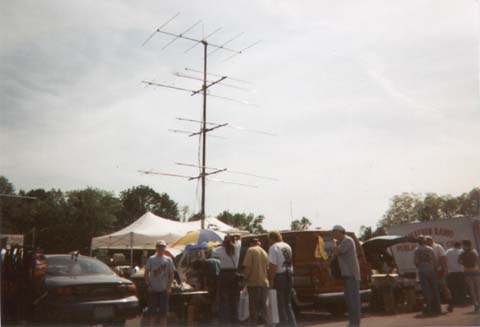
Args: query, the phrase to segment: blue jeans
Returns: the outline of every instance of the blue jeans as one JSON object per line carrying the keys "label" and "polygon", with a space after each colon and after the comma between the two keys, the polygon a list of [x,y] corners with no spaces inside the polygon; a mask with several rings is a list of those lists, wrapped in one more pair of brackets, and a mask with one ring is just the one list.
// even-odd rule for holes
{"label": "blue jeans", "polygon": [[344,282],[344,289],[345,301],[347,306],[349,317],[349,322],[351,326],[360,326],[361,305],[360,292],[360,283],[355,277],[351,276],[342,277]]}
{"label": "blue jeans", "polygon": [[430,271],[419,271],[419,278],[422,291],[426,304],[426,313],[431,314],[441,314],[439,287],[436,272],[432,270]]}
{"label": "blue jeans", "polygon": [[297,326],[295,316],[293,312],[291,300],[292,300],[292,294],[293,280],[292,276],[285,273],[280,273],[275,275],[274,288],[277,292],[277,296],[279,319],[280,321],[279,326],[286,326],[295,327]]}

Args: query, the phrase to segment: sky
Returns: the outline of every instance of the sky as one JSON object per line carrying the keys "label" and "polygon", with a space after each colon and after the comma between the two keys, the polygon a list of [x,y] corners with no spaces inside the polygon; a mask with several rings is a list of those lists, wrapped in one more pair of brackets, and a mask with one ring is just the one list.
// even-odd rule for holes
{"label": "sky", "polygon": [[[138,169],[192,176],[198,175],[198,168],[179,166],[175,162],[198,164],[199,138],[169,131],[169,129],[197,131],[200,125],[175,118],[201,119],[202,98],[186,92],[144,85],[145,80],[195,90],[202,88],[200,81],[176,77],[176,73],[202,77],[184,68],[203,70],[203,50],[200,45],[185,53],[194,44],[182,39],[163,49],[173,38],[157,33],[142,47],[143,42],[159,27],[177,13],[181,13],[163,29],[179,35],[199,20],[203,21],[185,35],[199,40],[221,27],[207,42],[221,44],[243,33],[227,46],[239,50],[261,41],[233,59],[227,51],[217,51],[208,56],[208,72],[228,78],[210,89],[211,94],[248,102],[249,105],[212,97],[207,97],[207,121],[269,132],[276,136],[225,127],[209,134],[225,138],[207,138],[207,166],[229,169],[214,178],[259,186],[255,188],[209,181],[206,186],[206,215],[216,215],[224,210],[265,215],[264,226],[269,229],[288,229],[291,220],[307,216],[315,227],[328,228],[338,223],[357,233],[361,225],[374,226],[386,212],[394,195],[406,192],[460,195],[480,185],[480,128],[479,65],[480,13],[478,0],[334,1],[315,0],[199,1],[117,1],[5,1],[0,12],[0,174],[8,178],[19,191],[37,188],[71,190],[94,187],[118,193],[133,186],[147,185],[159,192],[166,192],[181,206],[188,206],[191,212],[200,211],[198,183],[181,178],[139,174]],[[229,173],[229,170],[276,178],[276,181]]]}

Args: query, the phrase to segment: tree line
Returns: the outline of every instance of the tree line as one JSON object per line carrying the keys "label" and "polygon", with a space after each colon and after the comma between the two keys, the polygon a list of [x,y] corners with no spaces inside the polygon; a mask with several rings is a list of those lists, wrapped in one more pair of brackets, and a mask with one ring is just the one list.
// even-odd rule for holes
{"label": "tree line", "polygon": [[365,240],[372,237],[385,234],[385,227],[402,224],[417,222],[433,221],[437,220],[448,219],[460,216],[473,217],[480,216],[480,187],[476,187],[469,191],[458,196],[446,195],[439,195],[435,193],[428,193],[424,195],[417,193],[404,193],[394,196],[390,201],[390,206],[378,223],[376,229],[366,226],[361,226],[360,231],[360,239]]}
{"label": "tree line", "polygon": [[[144,214],[149,211],[161,217],[179,221],[182,217],[186,220],[199,218],[198,213],[187,218],[189,210],[187,206],[180,207],[167,193],[159,193],[145,185],[136,186],[123,191],[117,196],[112,192],[90,187],[81,190],[63,191],[59,189],[44,190],[40,188],[27,191],[21,190],[16,192],[14,185],[4,176],[0,176],[0,202],[1,234],[23,234],[25,238],[25,244],[34,244],[48,253],[63,253],[75,250],[79,250],[86,253],[89,249],[92,237],[108,234],[127,226]],[[262,225],[265,216],[242,213],[232,213],[224,211],[216,217],[229,225],[255,233],[265,232]],[[7,196],[14,195],[19,197]]]}

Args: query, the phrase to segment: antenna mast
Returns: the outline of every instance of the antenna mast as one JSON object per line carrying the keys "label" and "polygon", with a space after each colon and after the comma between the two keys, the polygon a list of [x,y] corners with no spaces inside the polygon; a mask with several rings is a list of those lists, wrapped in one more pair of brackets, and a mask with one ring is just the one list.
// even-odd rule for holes
{"label": "antenna mast", "polygon": [[[222,81],[228,77],[223,76],[219,79],[207,85],[207,60],[208,54],[207,49],[209,45],[215,48],[210,54],[220,50],[231,52],[232,54],[228,59],[239,54],[257,44],[257,42],[241,50],[233,50],[235,49],[224,47],[228,44],[241,35],[241,34],[220,45],[211,44],[207,42],[207,38],[218,31],[218,29],[208,35],[201,40],[185,36],[185,34],[198,25],[200,20],[181,34],[174,34],[161,29],[179,15],[179,12],[153,33],[142,45],[143,47],[154,35],[156,32],[175,37],[167,45],[162,48],[162,51],[179,38],[202,44],[204,48],[203,61],[203,84],[201,89],[196,91],[169,86],[151,82],[142,82],[148,85],[153,85],[191,92],[192,96],[202,92],[203,94],[203,109],[200,134],[202,139],[202,157],[201,174],[196,178],[201,178],[201,209],[200,213],[201,217],[201,228],[205,229],[205,203],[206,187],[205,183],[207,175],[218,173],[227,169],[220,170],[206,174],[206,140],[207,132],[209,132],[220,127],[226,126],[227,124],[217,126],[207,129],[207,89],[212,86]],[[224,98],[228,101],[233,99]],[[187,52],[194,47],[187,49]]]}

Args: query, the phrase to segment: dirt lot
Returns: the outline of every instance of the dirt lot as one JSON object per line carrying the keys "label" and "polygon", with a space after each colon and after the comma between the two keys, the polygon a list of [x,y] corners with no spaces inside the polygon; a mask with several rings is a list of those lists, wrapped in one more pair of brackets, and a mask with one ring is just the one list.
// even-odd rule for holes
{"label": "dirt lot", "polygon": [[[455,308],[454,312],[442,316],[427,318],[416,318],[416,314],[412,313],[393,315],[380,315],[366,314],[362,317],[361,326],[376,327],[400,327],[423,326],[480,326],[480,314],[474,314],[471,306],[460,308]],[[330,314],[318,312],[308,312],[301,314],[298,318],[298,325],[304,327],[313,327],[317,326],[326,327],[345,327],[348,323],[347,318],[333,318]],[[141,327],[141,318],[136,318],[127,322],[127,327]],[[170,326],[175,326],[172,320]]]}

